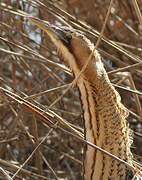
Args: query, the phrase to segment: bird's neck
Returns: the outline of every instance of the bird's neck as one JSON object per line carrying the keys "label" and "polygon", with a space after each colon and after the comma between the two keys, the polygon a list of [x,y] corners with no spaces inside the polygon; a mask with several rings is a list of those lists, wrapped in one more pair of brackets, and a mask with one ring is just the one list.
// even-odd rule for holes
{"label": "bird's neck", "polygon": [[[132,155],[130,149],[131,141],[130,143],[129,130],[126,120],[127,112],[126,108],[121,104],[120,97],[119,95],[111,84],[105,71],[106,70],[102,71],[103,67],[102,67],[101,71],[101,76],[95,74],[94,78],[94,82],[90,82],[89,82],[88,78],[81,76],[78,82],[78,86],[80,94],[80,98],[82,103],[84,122],[85,139],[92,143],[93,143],[109,152],[118,157],[132,164]],[[85,156],[84,159],[84,179],[87,180],[99,180],[97,179],[106,180],[110,179],[117,180],[126,180],[127,169],[124,164],[120,163],[117,161],[97,150],[87,145],[84,149]],[[93,76],[93,71],[91,74],[91,81]]]}

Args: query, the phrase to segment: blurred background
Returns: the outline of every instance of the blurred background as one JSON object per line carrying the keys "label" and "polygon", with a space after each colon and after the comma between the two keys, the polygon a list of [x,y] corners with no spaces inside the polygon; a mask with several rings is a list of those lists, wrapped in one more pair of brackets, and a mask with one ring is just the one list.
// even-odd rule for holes
{"label": "blurred background", "polygon": [[[110,0],[88,0],[86,1],[78,0],[0,0],[0,87],[5,88],[0,90],[0,179],[6,179],[12,177],[22,164],[23,166],[13,179],[30,179],[34,180],[41,179],[53,179],[77,180],[82,178],[82,171],[83,144],[75,138],[58,129],[53,129],[42,122],[33,109],[27,110],[28,108],[20,104],[20,102],[29,103],[31,107],[38,108],[42,111],[46,110],[59,97],[65,92],[67,85],[72,82],[73,78],[70,70],[62,64],[53,45],[46,34],[24,17],[29,16],[33,16],[48,21],[53,24],[59,26],[70,26],[84,32],[87,37],[95,44],[103,25],[110,2]],[[142,162],[142,108],[141,110],[142,97],[142,1],[122,0],[114,1],[104,34],[98,49],[107,72],[113,84],[122,97],[122,101],[129,110],[130,114],[127,119],[133,131],[134,142],[132,146],[134,157],[137,162]],[[57,118],[64,120],[69,125],[77,130],[81,133],[83,133],[82,115],[80,102],[77,88],[69,90],[55,105],[52,106],[46,111],[52,115],[47,117],[54,123],[56,123]],[[43,141],[35,152],[34,150],[41,141]],[[8,96],[10,92],[15,93]],[[66,129],[63,125],[59,125]]]}

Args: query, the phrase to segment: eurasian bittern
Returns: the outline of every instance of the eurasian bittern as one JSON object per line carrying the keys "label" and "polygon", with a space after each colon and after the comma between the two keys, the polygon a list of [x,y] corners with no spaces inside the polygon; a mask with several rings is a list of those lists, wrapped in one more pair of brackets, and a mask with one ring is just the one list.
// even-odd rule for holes
{"label": "eurasian bittern", "polygon": [[[130,149],[131,143],[129,130],[128,126],[126,122],[126,118],[128,115],[127,109],[123,105],[119,95],[112,85],[105,70],[99,54],[97,50],[95,50],[92,57],[89,62],[85,70],[81,74],[77,82],[77,85],[80,92],[80,97],[82,104],[83,113],[85,130],[84,128],[85,139],[94,144],[102,148],[116,156],[124,160],[133,166],[132,154]],[[79,74],[93,50],[95,46],[81,33],[73,29],[54,27],[56,26],[51,25],[46,22],[36,18],[28,17],[29,21],[30,20],[46,32],[57,49],[59,55],[72,71],[75,77]],[[122,180],[131,179],[133,175],[132,171],[124,164],[117,161],[97,150],[87,145],[86,145],[84,149],[84,180]],[[142,179],[137,176],[136,179]]]}

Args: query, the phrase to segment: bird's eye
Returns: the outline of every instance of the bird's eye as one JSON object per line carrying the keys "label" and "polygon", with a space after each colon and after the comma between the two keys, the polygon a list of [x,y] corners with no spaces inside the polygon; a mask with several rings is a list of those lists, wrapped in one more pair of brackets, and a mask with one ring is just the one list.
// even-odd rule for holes
{"label": "bird's eye", "polygon": [[69,42],[72,38],[71,34],[67,34],[67,38]]}

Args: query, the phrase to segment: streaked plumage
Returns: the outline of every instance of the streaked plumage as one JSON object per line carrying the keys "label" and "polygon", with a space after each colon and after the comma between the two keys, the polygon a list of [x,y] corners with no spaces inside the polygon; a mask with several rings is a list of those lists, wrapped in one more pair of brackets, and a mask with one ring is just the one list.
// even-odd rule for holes
{"label": "streaked plumage", "polygon": [[[78,80],[77,85],[80,93],[80,97],[82,105],[84,121],[84,127],[85,139],[95,144],[120,158],[126,161],[132,165],[133,163],[132,158],[132,154],[130,149],[131,143],[128,126],[126,120],[126,118],[128,115],[127,109],[123,105],[119,95],[112,85],[103,66],[99,53],[95,50],[93,55],[87,67]],[[81,33],[73,29],[61,28],[56,27],[36,18],[27,18],[33,22],[46,32],[51,39],[58,51],[59,55],[63,60],[66,65],[71,69],[75,77],[77,76],[80,71],[83,67],[94,48],[94,45]],[[125,180],[130,179],[134,176],[131,171],[126,165],[119,162],[89,146],[84,146],[84,180]],[[138,179],[142,179],[142,178],[137,176]]]}

